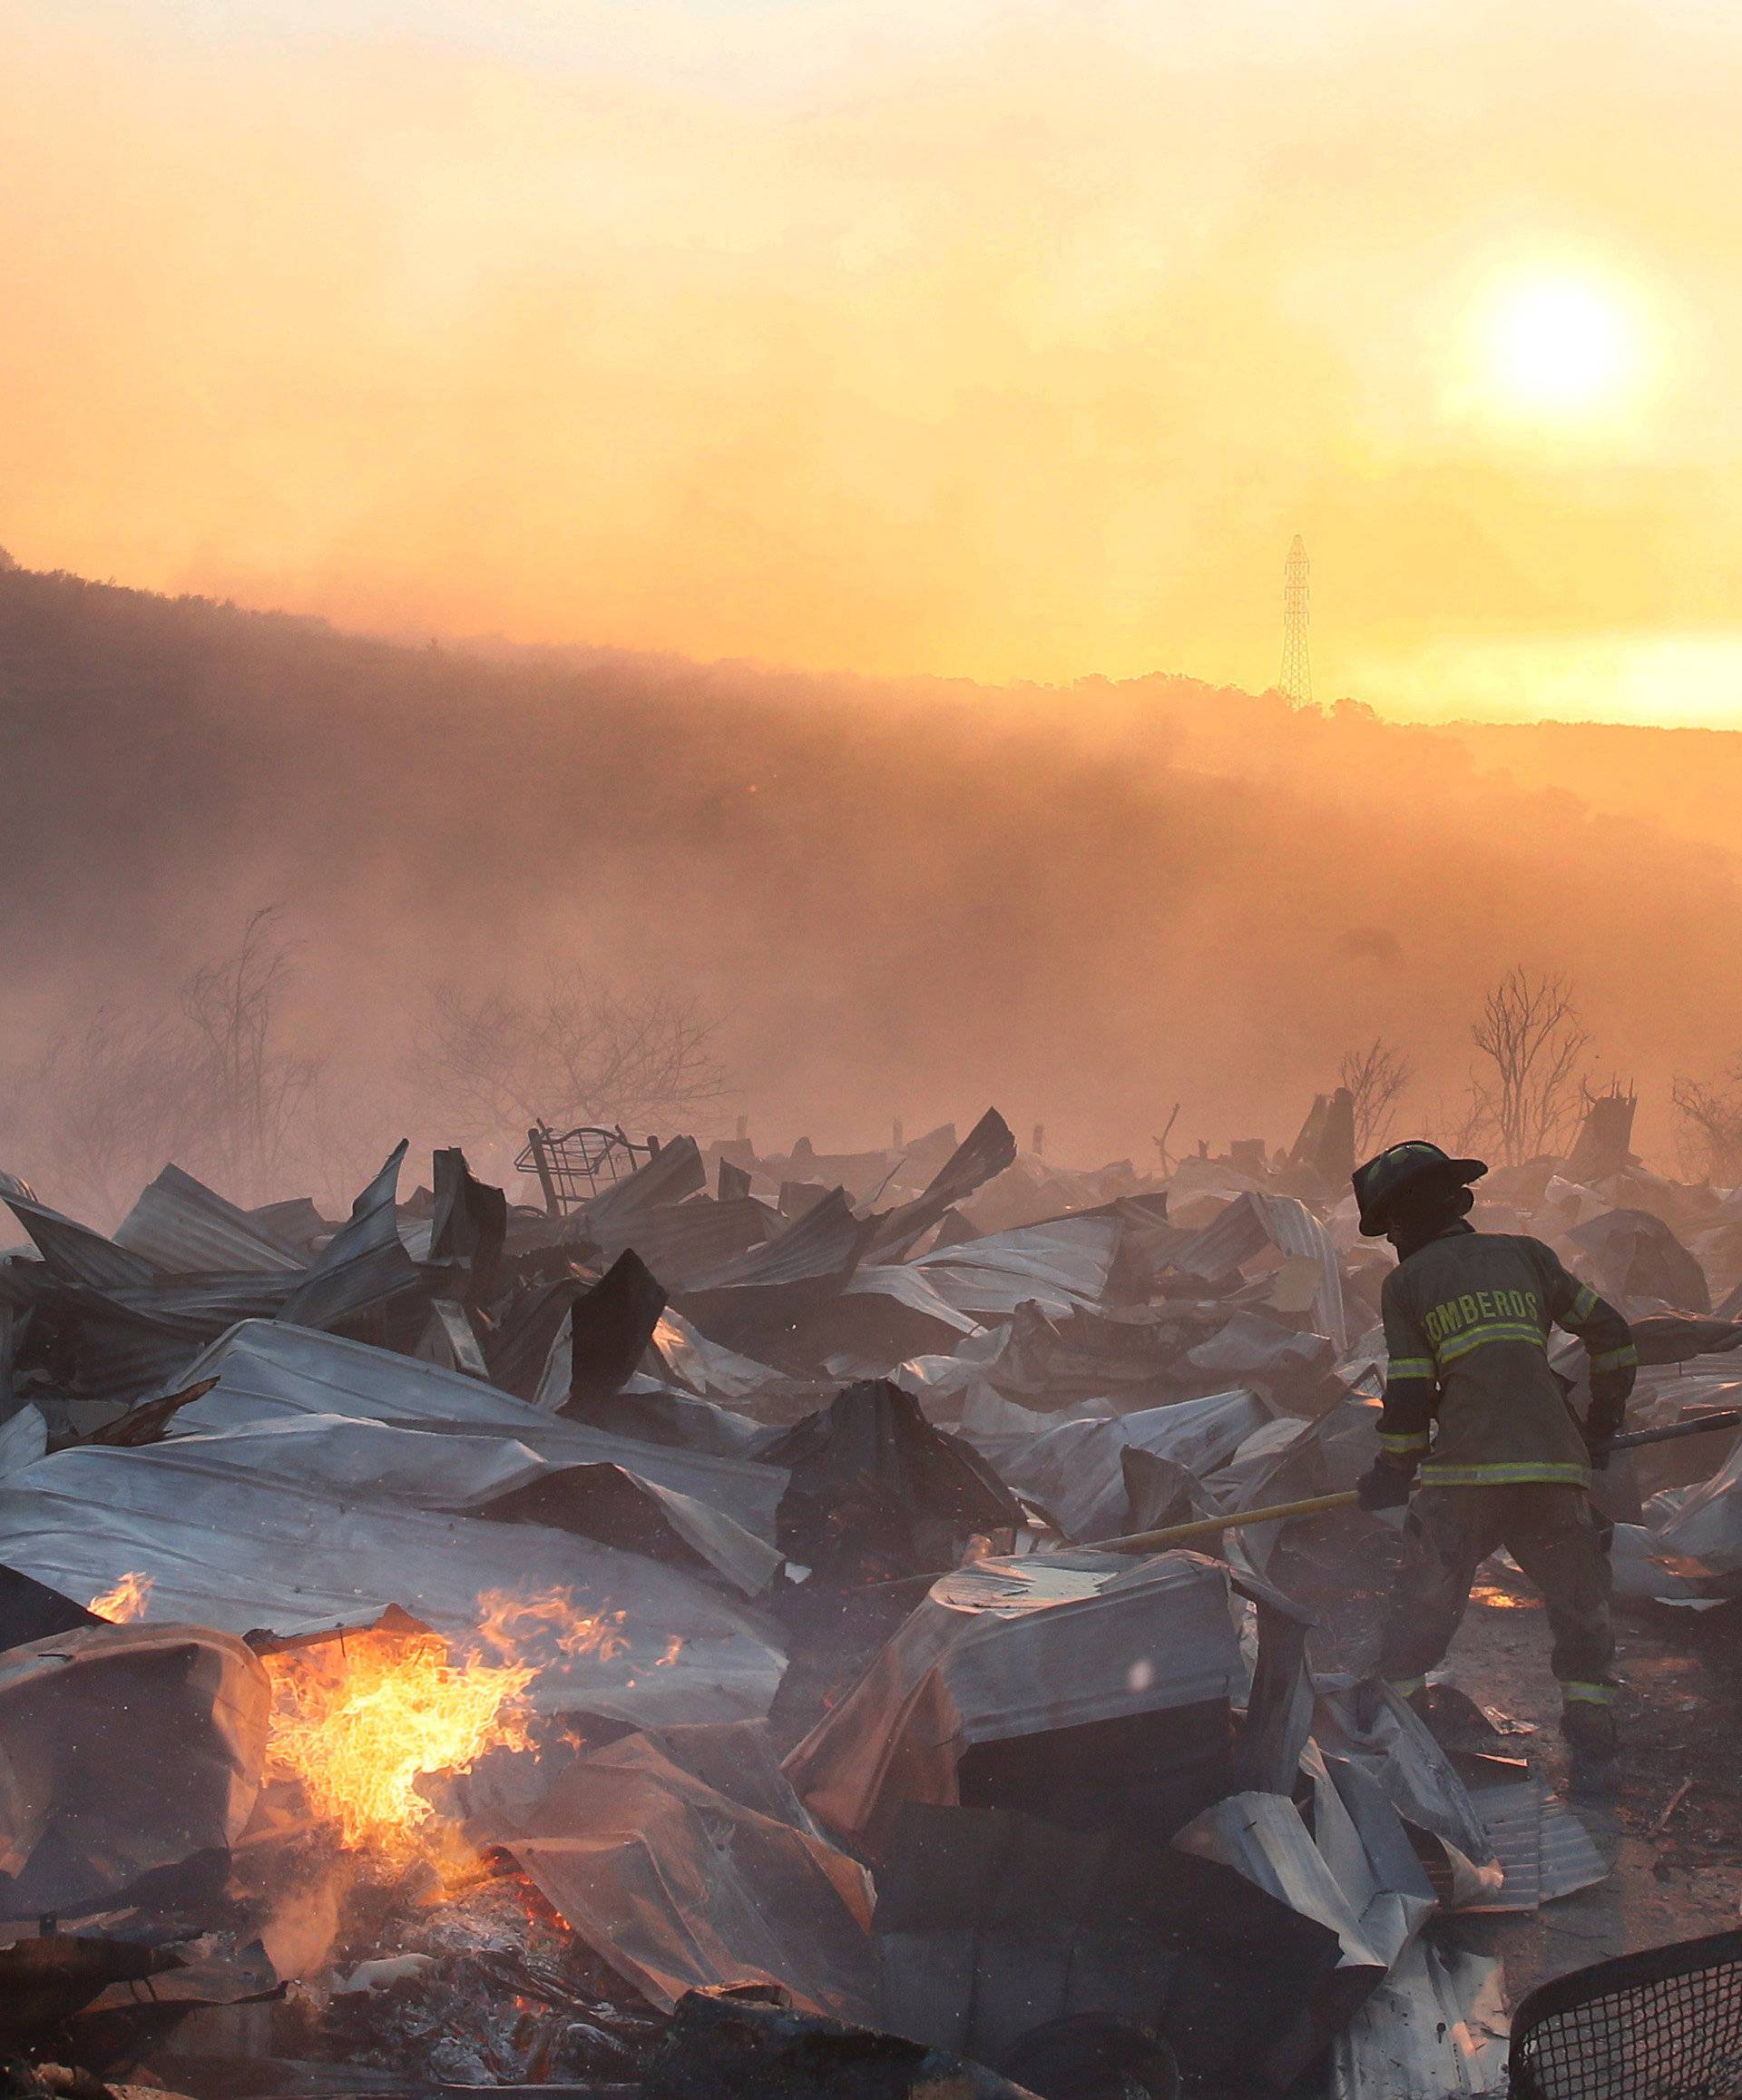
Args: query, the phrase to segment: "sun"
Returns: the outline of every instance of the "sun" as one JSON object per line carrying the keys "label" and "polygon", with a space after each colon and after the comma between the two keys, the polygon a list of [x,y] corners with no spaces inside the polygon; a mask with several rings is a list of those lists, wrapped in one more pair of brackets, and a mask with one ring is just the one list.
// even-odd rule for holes
{"label": "sun", "polygon": [[1641,330],[1634,305],[1625,291],[1593,276],[1544,273],[1518,277],[1498,289],[1489,302],[1482,324],[1482,352],[1490,387],[1498,406],[1514,415],[1548,421],[1581,421],[1623,405],[1637,385],[1642,363]]}

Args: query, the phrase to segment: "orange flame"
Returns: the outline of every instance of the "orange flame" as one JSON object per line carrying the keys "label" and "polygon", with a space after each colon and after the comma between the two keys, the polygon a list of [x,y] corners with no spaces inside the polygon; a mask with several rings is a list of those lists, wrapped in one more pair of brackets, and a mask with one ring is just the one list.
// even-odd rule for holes
{"label": "orange flame", "polygon": [[130,1572],[122,1575],[113,1586],[93,1598],[87,1607],[93,1614],[118,1624],[131,1623],[143,1617],[153,1585],[153,1577],[142,1572]]}
{"label": "orange flame", "polygon": [[564,1592],[531,1599],[519,1598],[497,1590],[480,1595],[481,1622],[476,1637],[480,1652],[500,1658],[521,1658],[530,1651],[548,1651],[548,1659],[592,1656],[605,1663],[628,1652],[631,1643],[621,1631],[627,1614],[621,1611],[582,1614]]}
{"label": "orange flame", "polygon": [[608,1662],[627,1650],[622,1613],[582,1614],[562,1594],[529,1600],[493,1592],[480,1599],[482,1620],[474,1642],[456,1660],[443,1637],[426,1629],[380,1627],[264,1656],[274,1695],[268,1749],[268,1777],[297,1781],[315,1818],[332,1826],[344,1847],[404,1860],[436,1856],[442,1849],[436,1812],[418,1786],[428,1776],[467,1772],[489,1751],[530,1749],[525,1688],[550,1660],[591,1655]]}

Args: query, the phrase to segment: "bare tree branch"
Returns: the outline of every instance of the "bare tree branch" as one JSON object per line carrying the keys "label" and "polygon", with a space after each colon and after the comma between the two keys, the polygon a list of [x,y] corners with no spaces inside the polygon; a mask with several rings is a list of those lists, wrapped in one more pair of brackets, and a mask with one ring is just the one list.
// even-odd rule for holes
{"label": "bare tree branch", "polygon": [[1734,1187],[1742,1178],[1742,1062],[1727,1073],[1727,1085],[1710,1085],[1682,1076],[1672,1081],[1672,1102],[1684,1121],[1680,1144],[1685,1167],[1720,1185]]}
{"label": "bare tree branch", "polygon": [[557,1128],[581,1124],[650,1125],[715,1103],[725,1091],[725,1074],[710,1049],[716,1024],[694,1001],[659,988],[623,995],[573,966],[552,965],[536,994],[500,991],[474,995],[453,984],[438,984],[429,990],[425,1027],[406,1060],[410,1076],[428,1093],[463,1138],[494,1139],[543,1121]]}
{"label": "bare tree branch", "polygon": [[1396,1102],[1414,1075],[1402,1051],[1376,1037],[1366,1048],[1346,1051],[1339,1067],[1340,1083],[1350,1092],[1354,1102],[1356,1153],[1365,1156],[1385,1146],[1395,1123]]}
{"label": "bare tree branch", "polygon": [[228,1188],[241,1201],[254,1200],[274,1179],[296,1116],[321,1076],[324,1058],[286,1052],[275,1045],[274,1030],[280,996],[291,978],[293,947],[277,933],[277,907],[258,908],[247,920],[240,945],[230,956],[194,971],[181,987],[181,1007],[191,1031],[200,1068],[198,1084],[207,1119],[207,1150],[215,1154]]}
{"label": "bare tree branch", "polygon": [[13,1090],[25,1156],[52,1203],[106,1223],[117,1220],[139,1188],[170,1158],[188,1153],[198,1122],[188,1046],[167,1017],[110,1006],[56,1030],[32,1065],[15,1075]]}
{"label": "bare tree branch", "polygon": [[1482,1014],[1472,1028],[1473,1041],[1488,1065],[1472,1075],[1471,1088],[1474,1126],[1493,1138],[1506,1163],[1519,1163],[1557,1149],[1579,1107],[1582,1061],[1590,1038],[1581,1023],[1568,980],[1557,975],[1536,977],[1516,967],[1485,995]]}
{"label": "bare tree branch", "polygon": [[246,1205],[279,1192],[293,1133],[320,1083],[324,1060],[282,1048],[281,996],[290,980],[292,947],[279,935],[274,907],[252,913],[233,952],[196,968],[181,984],[174,1010],[110,1005],[64,1024],[29,1066],[13,1069],[6,1084],[15,1143],[53,1202],[102,1223],[116,1221],[146,1182],[171,1159],[210,1180],[232,1200]]}

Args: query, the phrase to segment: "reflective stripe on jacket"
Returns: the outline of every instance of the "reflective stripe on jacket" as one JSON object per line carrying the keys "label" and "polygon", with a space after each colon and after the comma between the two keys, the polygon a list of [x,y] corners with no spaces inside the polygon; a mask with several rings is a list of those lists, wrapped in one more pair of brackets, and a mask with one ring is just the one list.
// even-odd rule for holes
{"label": "reflective stripe on jacket", "polygon": [[1547,1357],[1551,1332],[1556,1324],[1581,1337],[1590,1354],[1593,1395],[1620,1401],[1630,1389],[1637,1359],[1625,1317],[1567,1271],[1551,1248],[1529,1237],[1480,1233],[1462,1224],[1410,1254],[1385,1281],[1381,1303],[1389,1359],[1380,1438],[1382,1448],[1399,1460],[1419,1459],[1424,1485],[1466,1486],[1541,1483],[1590,1487],[1590,1470],[1583,1438]]}

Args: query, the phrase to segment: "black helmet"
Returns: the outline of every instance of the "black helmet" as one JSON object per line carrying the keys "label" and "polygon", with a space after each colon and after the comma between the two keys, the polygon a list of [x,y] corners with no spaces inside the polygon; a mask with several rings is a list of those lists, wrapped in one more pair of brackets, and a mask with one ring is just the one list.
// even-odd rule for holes
{"label": "black helmet", "polygon": [[1431,1176],[1443,1182],[1447,1189],[1466,1186],[1488,1173],[1487,1164],[1480,1160],[1453,1158],[1430,1141],[1411,1140],[1391,1146],[1355,1170],[1352,1181],[1359,1209],[1359,1230],[1365,1237],[1382,1237],[1390,1227],[1390,1207],[1400,1192]]}

